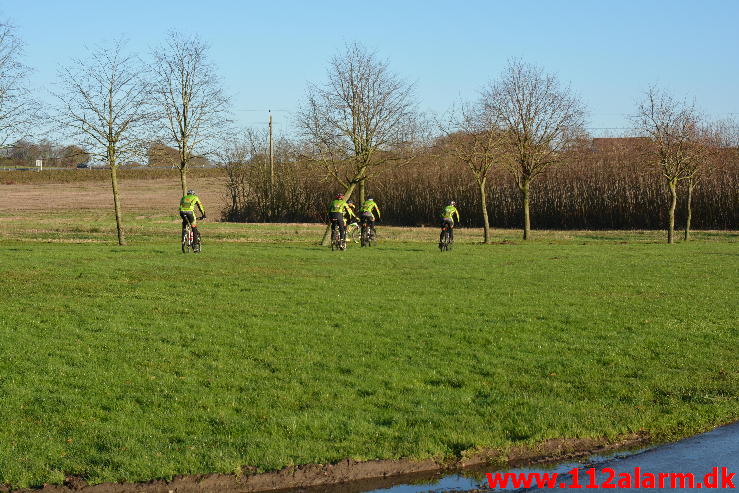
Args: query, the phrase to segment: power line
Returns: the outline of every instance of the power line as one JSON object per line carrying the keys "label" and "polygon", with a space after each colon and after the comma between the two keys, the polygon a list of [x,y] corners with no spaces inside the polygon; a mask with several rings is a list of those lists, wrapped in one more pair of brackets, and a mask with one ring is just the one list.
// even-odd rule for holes
{"label": "power line", "polygon": [[280,112],[293,113],[293,110],[279,109],[238,109],[234,111],[245,112],[263,112],[267,113],[271,111],[272,112]]}

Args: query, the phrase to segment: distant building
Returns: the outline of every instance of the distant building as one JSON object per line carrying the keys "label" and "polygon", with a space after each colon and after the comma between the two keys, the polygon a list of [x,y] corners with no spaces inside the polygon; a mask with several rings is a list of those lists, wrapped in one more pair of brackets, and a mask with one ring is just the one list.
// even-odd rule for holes
{"label": "distant building", "polygon": [[[158,142],[152,142],[148,149],[148,166],[155,167],[159,167],[178,168],[180,161],[179,151],[177,149],[170,147]],[[206,167],[210,165],[209,161],[205,157],[199,156],[193,156],[189,163],[189,167]]]}

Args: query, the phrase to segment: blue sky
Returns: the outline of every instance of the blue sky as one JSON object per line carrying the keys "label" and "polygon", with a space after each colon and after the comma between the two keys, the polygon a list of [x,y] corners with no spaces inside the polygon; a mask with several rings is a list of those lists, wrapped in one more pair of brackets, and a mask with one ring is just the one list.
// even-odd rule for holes
{"label": "blue sky", "polygon": [[401,1],[369,0],[364,2],[324,1],[130,0],[123,2],[80,0],[8,0],[0,2],[0,17],[15,24],[26,46],[25,62],[34,69],[31,83],[43,100],[54,82],[60,65],[85,54],[85,48],[123,35],[130,39],[130,48],[144,56],[173,29],[207,40],[227,92],[233,96],[236,122],[243,126],[259,126],[266,118],[266,110],[273,108],[277,130],[290,131],[290,117],[303,100],[307,82],[324,80],[328,60],[348,42],[360,42],[388,61],[392,70],[415,85],[420,108],[425,111],[445,111],[455,100],[475,98],[481,86],[498,75],[510,57],[518,57],[554,72],[580,95],[590,110],[589,125],[596,134],[605,132],[597,129],[625,127],[638,99],[651,83],[684,97],[694,98],[699,107],[712,118],[739,117],[739,28],[739,0],[682,1],[678,0],[526,1]]}

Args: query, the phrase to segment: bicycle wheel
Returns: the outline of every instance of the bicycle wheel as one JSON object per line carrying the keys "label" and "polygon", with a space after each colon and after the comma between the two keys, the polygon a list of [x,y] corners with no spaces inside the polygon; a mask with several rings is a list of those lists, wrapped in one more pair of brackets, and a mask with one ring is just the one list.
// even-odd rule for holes
{"label": "bicycle wheel", "polygon": [[360,242],[362,247],[369,246],[369,237],[368,228],[366,224],[367,223],[363,223],[361,227],[361,229]]}
{"label": "bicycle wheel", "polygon": [[448,227],[444,227],[442,231],[441,238],[439,245],[439,247],[441,251],[447,251],[449,248],[450,236]]}
{"label": "bicycle wheel", "polygon": [[347,237],[354,243],[359,243],[361,234],[359,228],[359,227],[354,224],[353,226],[350,226],[347,232]]}
{"label": "bicycle wheel", "polygon": [[339,235],[337,228],[332,228],[331,235],[331,250],[333,251],[337,249],[338,249],[338,245]]}
{"label": "bicycle wheel", "polygon": [[193,253],[200,253],[201,251],[201,239],[199,234],[197,235],[193,235],[193,239],[192,246]]}
{"label": "bicycle wheel", "polygon": [[183,229],[182,238],[182,244],[181,242],[182,253],[188,253],[190,246],[189,238],[190,234],[190,229],[188,225],[184,231]]}

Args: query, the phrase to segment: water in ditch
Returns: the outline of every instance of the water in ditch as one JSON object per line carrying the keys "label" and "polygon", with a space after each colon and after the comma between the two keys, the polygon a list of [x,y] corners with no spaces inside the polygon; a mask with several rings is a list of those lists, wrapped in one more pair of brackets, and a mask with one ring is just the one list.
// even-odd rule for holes
{"label": "water in ditch", "polygon": [[519,488],[499,488],[494,490],[489,488],[486,473],[556,473],[565,475],[574,468],[596,467],[600,464],[630,456],[646,450],[642,448],[629,451],[620,451],[605,455],[595,455],[585,458],[578,462],[568,461],[559,463],[507,469],[497,469],[492,466],[479,466],[463,470],[451,472],[426,473],[360,481],[325,487],[308,488],[299,491],[306,493],[431,493],[493,491],[514,491]]}

